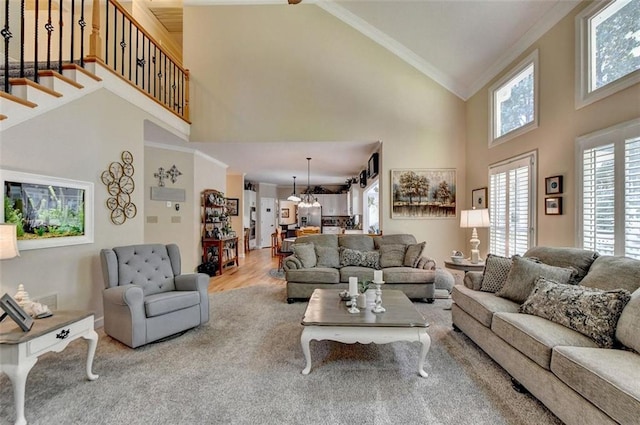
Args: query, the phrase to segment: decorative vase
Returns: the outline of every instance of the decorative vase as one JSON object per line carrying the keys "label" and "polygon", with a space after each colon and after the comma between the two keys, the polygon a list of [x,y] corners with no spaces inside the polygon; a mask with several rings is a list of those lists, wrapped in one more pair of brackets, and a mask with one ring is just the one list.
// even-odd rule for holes
{"label": "decorative vase", "polygon": [[367,304],[367,298],[366,294],[362,293],[363,294],[359,294],[357,301],[357,307],[360,308],[366,308]]}

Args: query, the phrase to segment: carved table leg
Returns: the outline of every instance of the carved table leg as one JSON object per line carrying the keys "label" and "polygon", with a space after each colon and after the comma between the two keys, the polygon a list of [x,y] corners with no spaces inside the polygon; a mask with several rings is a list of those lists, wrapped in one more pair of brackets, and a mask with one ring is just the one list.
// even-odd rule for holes
{"label": "carved table leg", "polygon": [[430,348],[431,340],[425,329],[419,333],[419,340],[422,345],[420,355],[419,357],[418,372],[422,377],[428,377],[428,373],[424,372],[424,365],[427,354]]}
{"label": "carved table leg", "polygon": [[305,327],[302,332],[301,337],[301,344],[303,352],[306,362],[306,367],[303,369],[302,374],[306,375],[310,373],[311,367],[310,343],[312,336],[309,328]]}
{"label": "carved table leg", "polygon": [[29,358],[19,365],[5,365],[2,369],[8,376],[13,385],[15,409],[16,411],[16,418],[15,425],[26,425],[27,423],[24,412],[26,380],[31,368],[37,363],[37,358]]}
{"label": "carved table leg", "polygon": [[83,336],[87,343],[88,348],[87,357],[86,370],[87,376],[90,381],[96,380],[100,376],[92,373],[92,365],[97,345],[98,339],[98,334],[94,331],[96,330],[92,330]]}

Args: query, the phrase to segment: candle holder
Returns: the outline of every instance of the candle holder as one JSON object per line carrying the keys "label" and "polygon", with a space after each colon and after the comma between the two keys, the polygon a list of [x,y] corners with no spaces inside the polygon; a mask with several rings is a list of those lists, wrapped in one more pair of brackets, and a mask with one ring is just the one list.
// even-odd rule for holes
{"label": "candle holder", "polygon": [[360,313],[360,311],[357,307],[357,302],[358,294],[350,294],[350,298],[351,302],[350,309],[349,307],[348,312],[353,314],[358,313]]}
{"label": "candle holder", "polygon": [[372,282],[376,285],[376,289],[375,293],[376,295],[375,300],[375,304],[371,311],[374,313],[383,313],[387,310],[382,306],[382,294],[381,285],[385,282],[374,282],[376,281]]}

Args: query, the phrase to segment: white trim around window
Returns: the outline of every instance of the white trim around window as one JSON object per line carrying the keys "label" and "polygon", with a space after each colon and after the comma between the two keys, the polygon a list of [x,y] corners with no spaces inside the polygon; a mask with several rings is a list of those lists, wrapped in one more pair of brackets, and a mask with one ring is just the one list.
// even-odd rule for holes
{"label": "white trim around window", "polygon": [[[537,48],[489,88],[488,98],[489,106],[489,127],[488,144],[489,148],[503,143],[537,128],[539,120],[539,56]],[[515,81],[523,71],[533,65],[533,119],[527,123],[504,134],[499,134],[499,124],[498,120],[499,116],[497,112],[498,105],[497,98],[501,90],[507,87]]]}
{"label": "white trim around window", "polygon": [[592,75],[593,66],[590,53],[592,44],[591,33],[591,23],[593,18],[605,9],[617,1],[615,0],[595,2],[577,15],[575,19],[575,35],[576,41],[575,46],[575,108],[579,109],[629,87],[640,82],[640,69],[632,72],[599,88],[592,90],[592,81],[594,77]]}

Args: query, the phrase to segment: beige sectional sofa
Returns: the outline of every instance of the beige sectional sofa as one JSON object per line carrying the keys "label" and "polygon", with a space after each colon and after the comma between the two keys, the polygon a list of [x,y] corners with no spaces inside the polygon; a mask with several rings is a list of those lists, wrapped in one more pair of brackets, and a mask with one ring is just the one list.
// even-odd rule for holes
{"label": "beige sectional sofa", "polygon": [[[569,248],[553,248],[537,247],[531,249],[522,257],[512,259],[511,267],[507,271],[503,257],[487,258],[485,274],[472,272],[465,274],[464,285],[454,286],[452,314],[454,328],[463,332],[508,372],[516,382],[545,404],[558,418],[569,425],[640,424],[640,304],[640,261],[622,257],[600,256],[595,252]],[[533,284],[531,293],[512,291],[517,278],[524,280],[514,269],[521,268],[558,271],[547,266],[571,269],[567,284],[556,283],[541,272]],[[502,261],[502,271],[497,265]]]}
{"label": "beige sectional sofa", "polygon": [[337,235],[333,234],[319,234],[298,237],[293,245],[294,254],[284,259],[283,266],[286,273],[287,287],[287,300],[290,304],[296,300],[309,299],[314,289],[319,288],[347,289],[349,277],[354,276],[361,282],[373,279],[374,270],[382,269],[385,288],[401,290],[411,299],[420,299],[428,303],[434,302],[436,270],[436,262],[422,254],[426,243],[417,243],[414,236],[406,234],[375,236],[360,234]]}

